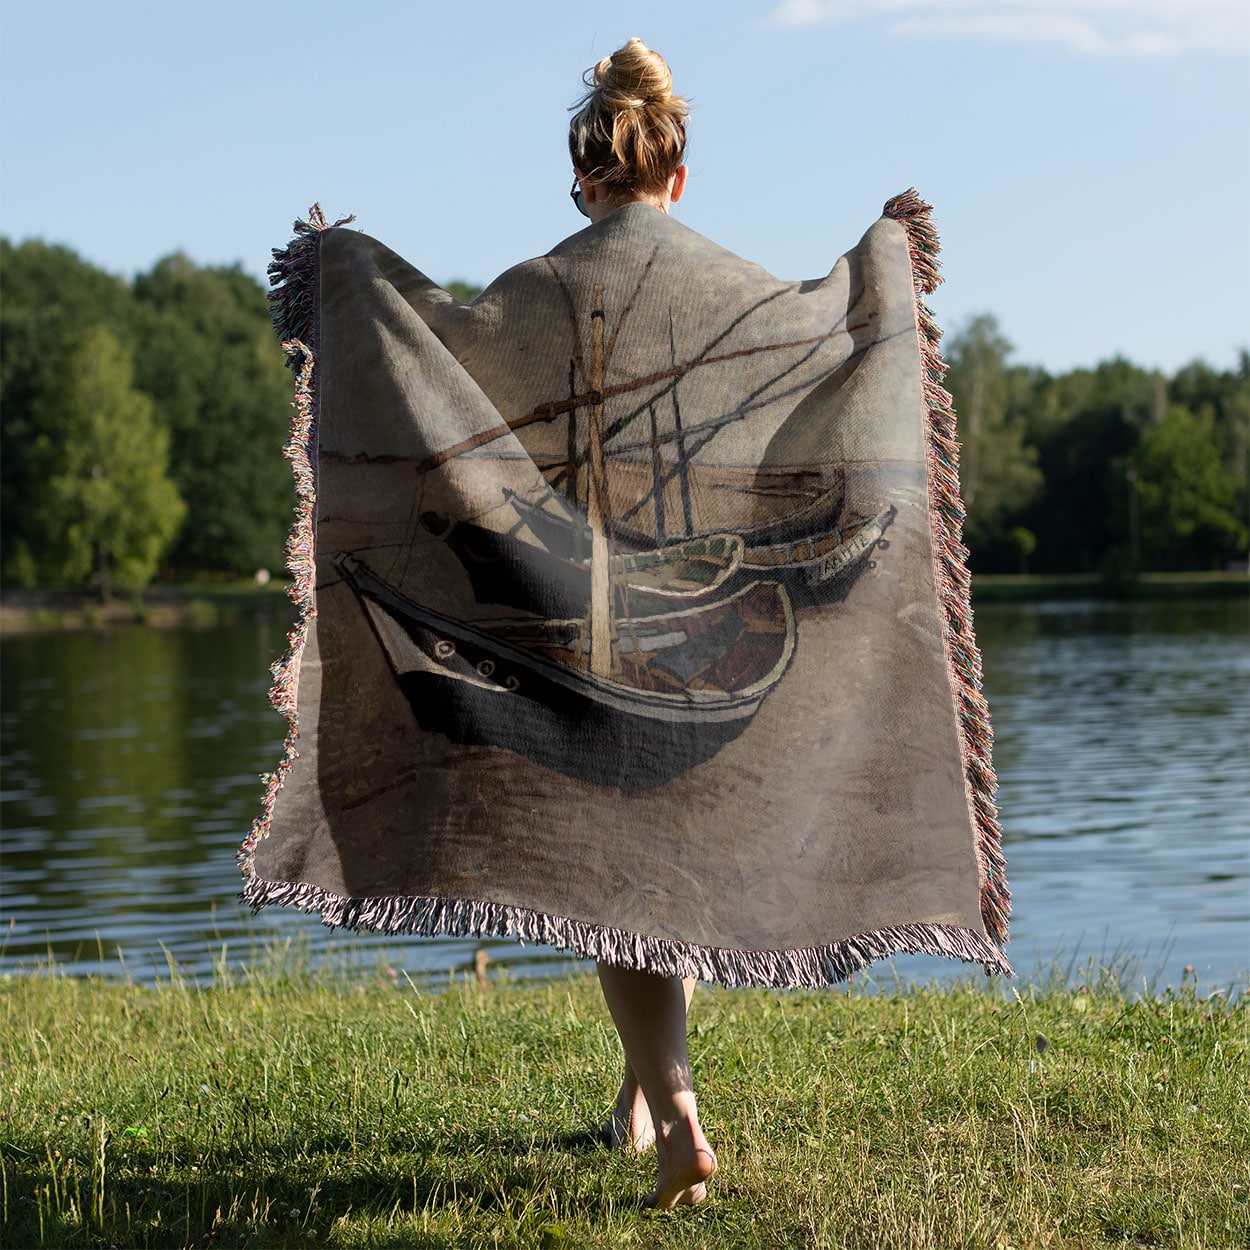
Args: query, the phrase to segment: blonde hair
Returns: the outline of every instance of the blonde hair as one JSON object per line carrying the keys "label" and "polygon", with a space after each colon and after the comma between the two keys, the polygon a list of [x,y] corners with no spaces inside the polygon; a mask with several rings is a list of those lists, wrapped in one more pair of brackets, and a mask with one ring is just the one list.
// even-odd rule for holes
{"label": "blonde hair", "polygon": [[569,147],[574,165],[602,185],[610,196],[662,193],[685,155],[688,101],[672,92],[672,76],[664,59],[636,37],[582,75],[588,91],[573,107],[577,111],[570,122]]}

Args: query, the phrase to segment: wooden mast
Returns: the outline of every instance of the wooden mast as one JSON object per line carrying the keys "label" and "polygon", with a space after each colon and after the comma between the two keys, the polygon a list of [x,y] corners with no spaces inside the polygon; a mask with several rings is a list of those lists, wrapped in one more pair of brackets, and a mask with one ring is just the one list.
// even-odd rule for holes
{"label": "wooden mast", "polygon": [[604,326],[603,284],[597,283],[593,286],[591,386],[588,428],[588,444],[590,471],[587,496],[587,517],[592,536],[590,614],[590,670],[593,676],[608,678],[612,672],[612,597],[609,566],[610,556],[606,526],[608,508],[603,441]]}
{"label": "wooden mast", "polygon": [[[565,466],[566,478],[566,495],[573,516],[577,515],[579,487],[578,482],[577,429],[578,410],[574,407],[568,411],[566,438],[567,461]],[[575,523],[572,527],[571,546],[572,558],[580,563],[584,558],[584,547],[582,527]],[[580,361],[580,347],[579,357],[570,361],[569,374],[569,396],[576,396],[576,369]]]}

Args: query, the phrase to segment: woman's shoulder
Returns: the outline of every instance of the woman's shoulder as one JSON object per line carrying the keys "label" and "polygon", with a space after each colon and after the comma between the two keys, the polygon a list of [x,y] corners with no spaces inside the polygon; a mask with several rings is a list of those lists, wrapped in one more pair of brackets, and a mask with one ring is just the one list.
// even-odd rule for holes
{"label": "woman's shoulder", "polygon": [[760,268],[716,243],[676,218],[646,203],[639,202],[624,205],[597,224],[588,227],[567,238],[551,251],[551,256],[580,255],[589,252],[625,252],[636,251],[676,257],[688,255],[723,265]]}
{"label": "woman's shoulder", "polygon": [[478,298],[487,302],[514,293],[532,292],[535,286],[591,283],[631,272],[647,271],[649,284],[661,277],[666,284],[713,283],[728,279],[735,285],[786,287],[794,284],[777,280],[762,267],[739,256],[647,203],[627,204],[608,217],[565,238],[544,255],[521,262],[498,276]]}

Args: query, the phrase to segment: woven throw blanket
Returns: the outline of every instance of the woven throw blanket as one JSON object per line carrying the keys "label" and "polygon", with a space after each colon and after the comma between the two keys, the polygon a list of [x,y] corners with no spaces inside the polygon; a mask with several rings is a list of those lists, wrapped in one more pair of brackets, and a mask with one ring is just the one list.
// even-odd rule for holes
{"label": "woven throw blanket", "polygon": [[330,925],[427,934],[505,935],[628,966],[740,985],[823,986],[893,952],[929,952],[1011,974],[1002,952],[1008,908],[978,654],[972,632],[952,410],[939,381],[938,332],[920,298],[935,286],[937,242],[926,205],[908,191],[821,280],[783,283],[646,204],[630,204],[500,278],[466,306],[379,242],[313,211],[272,265],[274,320],[298,376],[291,456],[300,503],[288,553],[300,615],[287,657],[275,666],[273,700],[291,721],[287,744],[241,856],[247,902],[308,908]]}

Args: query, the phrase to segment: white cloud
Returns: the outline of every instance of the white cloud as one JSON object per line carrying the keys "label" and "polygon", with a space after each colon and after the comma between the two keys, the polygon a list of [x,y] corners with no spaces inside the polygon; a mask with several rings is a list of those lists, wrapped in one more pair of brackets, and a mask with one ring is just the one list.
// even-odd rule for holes
{"label": "white cloud", "polygon": [[770,24],[796,28],[834,22],[877,22],[892,36],[930,39],[959,38],[1057,45],[1077,54],[1167,58],[1187,51],[1250,52],[1250,5],[1244,0],[871,0],[783,0],[769,19]]}

